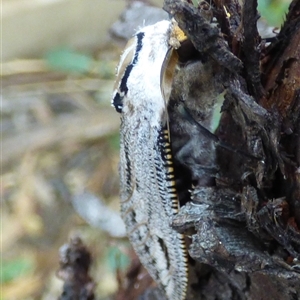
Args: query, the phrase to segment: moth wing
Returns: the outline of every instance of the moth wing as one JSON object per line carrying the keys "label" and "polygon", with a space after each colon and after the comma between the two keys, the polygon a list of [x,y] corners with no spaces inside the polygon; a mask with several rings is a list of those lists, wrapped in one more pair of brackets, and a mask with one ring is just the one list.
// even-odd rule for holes
{"label": "moth wing", "polygon": [[160,82],[161,92],[165,103],[168,103],[171,93],[173,80],[175,75],[176,67],[178,65],[178,61],[179,57],[177,52],[173,47],[169,47],[168,51],[163,62],[161,70],[160,78]]}
{"label": "moth wing", "polygon": [[132,62],[134,55],[136,47],[136,37],[135,37],[131,39],[130,39],[127,44],[123,53],[121,57],[120,62],[117,69],[117,78],[116,78],[113,90],[117,90],[118,89],[121,82],[123,76],[128,65]]}

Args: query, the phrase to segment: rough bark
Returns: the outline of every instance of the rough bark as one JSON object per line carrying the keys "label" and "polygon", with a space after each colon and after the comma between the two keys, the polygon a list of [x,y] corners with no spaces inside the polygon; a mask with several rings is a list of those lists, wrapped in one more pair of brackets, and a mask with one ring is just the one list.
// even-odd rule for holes
{"label": "rough bark", "polygon": [[60,249],[60,267],[57,272],[57,276],[64,281],[63,290],[58,300],[94,300],[95,298],[94,292],[96,285],[91,277],[90,278],[89,272],[90,266],[92,262],[91,254],[87,248],[83,243],[79,237],[75,236],[70,239],[69,244],[63,245]]}
{"label": "rough bark", "polygon": [[208,11],[217,19],[218,26],[212,26],[207,20],[207,11],[203,11],[201,5],[197,8],[190,3],[178,0],[165,0],[164,9],[174,17],[200,54],[207,55],[220,65],[221,71],[218,75],[225,88],[225,99],[222,109],[223,114],[216,135],[222,142],[236,150],[227,150],[222,147],[217,147],[217,160],[219,169],[215,186],[196,186],[192,193],[192,200],[183,206],[173,225],[181,231],[193,230],[189,252],[190,256],[197,262],[187,299],[300,299],[300,168],[300,44],[300,1],[293,1],[281,31],[268,47],[259,35],[256,24],[258,19],[257,1],[252,0],[246,1],[242,9],[236,0],[214,1]]}

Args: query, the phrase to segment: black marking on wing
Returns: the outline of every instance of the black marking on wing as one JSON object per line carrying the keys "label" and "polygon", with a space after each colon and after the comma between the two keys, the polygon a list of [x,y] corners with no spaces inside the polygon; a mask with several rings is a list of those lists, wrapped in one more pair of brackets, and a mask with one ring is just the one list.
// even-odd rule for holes
{"label": "black marking on wing", "polygon": [[132,169],[130,157],[129,149],[127,141],[124,141],[124,145],[125,161],[125,167],[127,172],[126,173],[126,182],[127,192],[129,195],[132,191],[131,192],[132,182]]}
{"label": "black marking on wing", "polygon": [[120,113],[122,112],[123,103],[123,99],[124,95],[122,97],[118,91],[113,99],[113,104],[117,112]]}
{"label": "black marking on wing", "polygon": [[120,113],[122,112],[123,104],[123,99],[126,95],[128,91],[127,81],[134,66],[137,63],[139,56],[140,51],[142,47],[142,41],[144,37],[144,33],[143,32],[139,32],[136,36],[137,40],[137,43],[135,53],[132,62],[127,66],[121,81],[119,88],[119,90],[116,94],[112,102],[117,112]]}
{"label": "black marking on wing", "polygon": [[165,255],[167,263],[167,269],[170,270],[170,260],[168,251],[167,247],[164,242],[161,238],[158,238],[158,241],[162,250],[162,251]]}
{"label": "black marking on wing", "polygon": [[131,224],[133,224],[137,223],[136,220],[136,214],[134,210],[132,210],[132,211],[128,213],[128,217],[126,217],[130,220]]}

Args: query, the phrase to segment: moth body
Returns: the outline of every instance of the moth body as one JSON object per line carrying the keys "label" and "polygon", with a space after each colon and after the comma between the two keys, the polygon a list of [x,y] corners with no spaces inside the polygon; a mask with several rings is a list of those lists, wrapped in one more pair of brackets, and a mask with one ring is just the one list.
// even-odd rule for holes
{"label": "moth body", "polygon": [[169,48],[168,42],[172,28],[172,23],[168,21],[162,21],[153,25],[145,27],[138,32],[129,43],[121,58],[117,71],[117,79],[112,102],[117,111],[121,113],[120,142],[120,182],[121,214],[126,226],[127,233],[132,244],[142,263],[170,300],[181,300],[185,299],[187,284],[187,261],[185,245],[182,235],[171,227],[172,218],[177,213],[179,204],[176,191],[172,157],[167,126],[167,107],[160,88],[160,74],[163,63]]}

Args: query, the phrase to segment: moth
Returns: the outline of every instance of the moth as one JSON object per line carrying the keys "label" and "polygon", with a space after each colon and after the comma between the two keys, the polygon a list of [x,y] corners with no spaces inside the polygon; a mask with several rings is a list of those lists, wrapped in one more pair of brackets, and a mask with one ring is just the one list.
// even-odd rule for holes
{"label": "moth", "polygon": [[155,24],[142,28],[128,43],[121,57],[117,70],[117,77],[113,95],[112,104],[121,115],[120,138],[120,183],[121,215],[125,223],[128,237],[141,262],[166,295],[167,299],[178,300],[185,300],[188,280],[187,253],[183,235],[174,230],[171,225],[173,217],[177,214],[179,206],[178,197],[175,184],[174,172],[168,127],[167,107],[170,88],[161,92],[161,71],[166,60],[169,66],[168,72],[172,72],[176,66],[176,59],[171,61],[169,40],[174,34],[174,24],[170,21],[162,21]]}

